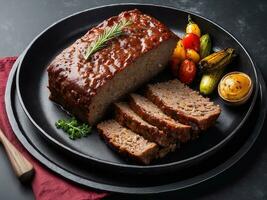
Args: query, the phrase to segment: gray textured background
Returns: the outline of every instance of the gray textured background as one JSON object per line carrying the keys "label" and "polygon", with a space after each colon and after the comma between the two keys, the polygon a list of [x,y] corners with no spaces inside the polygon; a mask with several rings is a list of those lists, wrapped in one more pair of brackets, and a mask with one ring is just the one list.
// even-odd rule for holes
{"label": "gray textured background", "polygon": [[[128,1],[94,0],[96,1],[74,0],[0,0],[0,57],[14,55],[18,55],[38,33],[54,22],[61,18],[85,9],[97,6],[122,2],[132,2],[162,4],[188,10],[202,15],[214,21],[222,26],[232,33],[247,49],[263,73],[266,81],[267,75],[267,41],[266,37],[267,33],[266,23],[267,19],[267,0],[241,1],[222,0],[224,1],[204,0],[182,0],[178,1],[172,0]],[[172,199],[180,197],[180,199],[206,199],[204,200],[221,199],[233,200],[240,199],[244,200],[257,199],[255,200],[267,199],[267,136],[262,134],[254,147],[245,158],[230,170],[219,178],[214,180],[208,184],[204,184],[184,193],[174,193],[164,198]],[[21,185],[15,177],[4,152],[2,146],[0,146],[0,200],[33,199],[33,195],[30,188]],[[116,196],[112,199],[120,199],[126,197]],[[263,131],[266,131],[266,122]]]}

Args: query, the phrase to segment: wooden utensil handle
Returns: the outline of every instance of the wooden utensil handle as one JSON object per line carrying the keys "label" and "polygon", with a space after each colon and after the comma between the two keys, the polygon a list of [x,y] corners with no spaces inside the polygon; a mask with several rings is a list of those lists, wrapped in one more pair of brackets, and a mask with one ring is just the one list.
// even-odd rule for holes
{"label": "wooden utensil handle", "polygon": [[12,166],[17,176],[22,182],[27,181],[31,179],[34,173],[34,169],[32,164],[13,146],[6,137],[3,133],[1,129],[0,132],[0,139],[7,153]]}

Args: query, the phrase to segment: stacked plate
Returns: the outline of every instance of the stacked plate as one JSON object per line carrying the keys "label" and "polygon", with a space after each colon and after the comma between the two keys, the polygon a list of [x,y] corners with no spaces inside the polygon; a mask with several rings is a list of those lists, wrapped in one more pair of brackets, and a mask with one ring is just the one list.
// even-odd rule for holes
{"label": "stacked plate", "polygon": [[[166,7],[152,5],[120,4],[87,10],[68,17],[54,24],[37,36],[15,63],[9,78],[6,93],[6,107],[11,125],[19,140],[32,155],[51,170],[68,179],[82,185],[98,189],[116,192],[141,194],[156,193],[178,190],[197,184],[216,176],[230,167],[246,154],[255,141],[259,134],[265,118],[266,108],[266,94],[265,83],[246,50],[233,36],[218,25],[200,16],[188,12]],[[148,166],[143,166],[121,158],[118,154],[111,150],[99,137],[95,129],[88,138],[72,141],[60,130],[56,129],[55,123],[58,119],[67,118],[67,114],[49,100],[48,81],[46,70],[48,64],[59,52],[86,32],[90,27],[111,16],[116,15],[122,11],[134,8],[138,9],[157,18],[168,26],[179,35],[183,32],[183,28],[186,24],[187,15],[191,14],[204,33],[208,32],[213,38],[213,45],[214,49],[229,47],[235,48],[239,56],[231,69],[245,72],[251,77],[254,83],[253,94],[249,102],[242,106],[236,107],[230,107],[224,104],[215,93],[211,99],[222,107],[222,113],[214,127],[205,132],[200,138],[185,145],[178,151],[161,160],[155,162]],[[157,176],[157,182],[154,181],[153,176]]]}

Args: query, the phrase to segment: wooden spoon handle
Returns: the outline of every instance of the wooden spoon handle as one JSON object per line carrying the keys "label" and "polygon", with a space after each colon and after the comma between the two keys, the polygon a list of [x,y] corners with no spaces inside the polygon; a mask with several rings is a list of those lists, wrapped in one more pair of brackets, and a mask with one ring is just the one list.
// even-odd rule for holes
{"label": "wooden spoon handle", "polygon": [[33,177],[34,171],[33,165],[12,145],[3,133],[1,129],[0,130],[0,139],[7,153],[12,166],[18,178],[23,182],[28,181]]}

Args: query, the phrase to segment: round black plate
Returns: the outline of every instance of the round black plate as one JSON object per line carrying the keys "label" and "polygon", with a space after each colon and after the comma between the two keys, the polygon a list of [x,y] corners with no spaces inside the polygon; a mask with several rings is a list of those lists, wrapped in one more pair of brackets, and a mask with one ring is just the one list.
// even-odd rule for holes
{"label": "round black plate", "polygon": [[103,170],[97,169],[87,163],[75,160],[55,149],[39,134],[39,130],[32,124],[23,111],[18,99],[14,77],[18,61],[14,65],[10,74],[6,89],[5,99],[8,116],[10,122],[13,130],[19,140],[23,145],[34,157],[51,170],[60,175],[76,183],[81,185],[98,189],[121,193],[144,194],[158,193],[179,190],[195,185],[210,179],[223,172],[234,164],[244,156],[252,146],[260,133],[263,124],[265,119],[267,104],[265,84],[259,72],[260,84],[260,93],[255,106],[249,119],[250,123],[246,123],[227,145],[217,152],[216,155],[212,156],[200,165],[188,168],[184,171],[179,171],[165,175],[147,176],[142,175],[138,176],[123,175],[117,174],[120,172],[110,174]]}
{"label": "round black plate", "polygon": [[105,144],[99,137],[95,130],[88,138],[74,141],[70,140],[61,130],[56,129],[55,122],[59,119],[69,117],[59,107],[48,99],[49,93],[47,88],[48,80],[46,68],[50,61],[63,49],[82,35],[91,27],[103,20],[114,15],[118,14],[122,11],[137,8],[144,12],[157,18],[168,26],[181,37],[187,22],[188,12],[166,7],[147,5],[113,5],[104,7],[87,10],[73,15],[58,22],[47,29],[42,33],[31,43],[22,56],[17,75],[17,85],[18,95],[23,109],[31,121],[47,139],[64,149],[66,153],[71,153],[76,156],[104,168],[127,171],[129,173],[162,173],[183,168],[195,164],[213,154],[229,141],[244,123],[252,110],[258,93],[258,81],[255,67],[248,53],[236,39],[221,27],[209,20],[195,14],[190,13],[194,19],[200,26],[203,33],[209,32],[213,39],[213,45],[214,49],[219,49],[227,47],[232,47],[236,49],[239,56],[233,64],[229,68],[231,71],[236,70],[242,71],[248,74],[252,79],[254,83],[254,93],[252,96],[251,101],[244,105],[235,108],[227,106],[219,99],[217,93],[212,97],[215,102],[220,105],[222,109],[222,113],[214,126],[207,131],[198,139],[182,147],[180,151],[172,154],[163,159],[157,161],[149,166],[141,166],[126,160],[122,158]]}

